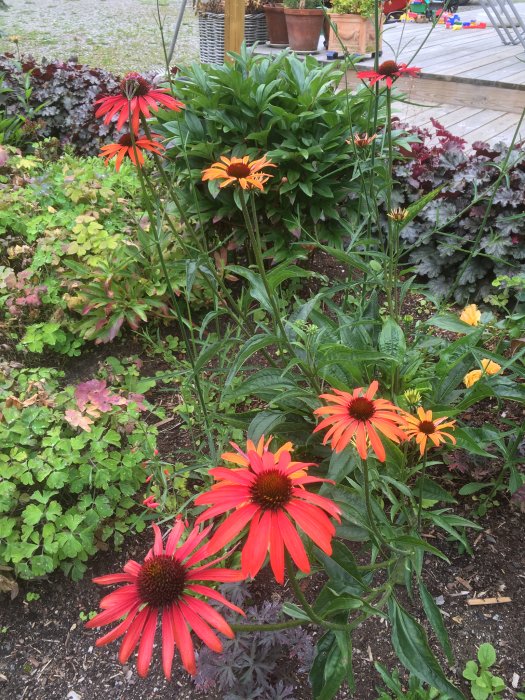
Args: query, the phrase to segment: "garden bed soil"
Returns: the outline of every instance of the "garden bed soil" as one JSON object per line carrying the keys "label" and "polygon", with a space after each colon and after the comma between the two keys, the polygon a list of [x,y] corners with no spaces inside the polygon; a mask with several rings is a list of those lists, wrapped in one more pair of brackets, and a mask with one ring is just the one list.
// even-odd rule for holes
{"label": "garden bed soil", "polygon": [[[204,693],[197,690],[189,676],[176,664],[171,684],[164,679],[160,665],[158,646],[151,672],[145,680],[138,678],[134,662],[121,667],[117,659],[118,643],[97,649],[94,643],[100,631],[86,631],[79,616],[97,609],[102,590],[91,582],[91,577],[118,570],[128,558],[142,559],[150,545],[151,533],[128,539],[122,553],[102,552],[93,559],[83,580],[74,584],[58,572],[40,581],[21,582],[19,595],[12,601],[3,593],[0,603],[0,697],[16,700],[135,700],[170,698],[200,700],[220,700],[222,693],[208,690]],[[522,537],[525,516],[511,511],[506,504],[491,511],[481,522],[483,530],[469,533],[474,555],[460,554],[455,545],[436,532],[427,533],[430,542],[448,555],[450,564],[428,555],[424,569],[427,586],[441,605],[457,661],[455,667],[447,669],[449,676],[468,692],[460,673],[467,659],[475,658],[476,648],[483,642],[493,643],[497,653],[497,673],[510,685],[518,674],[520,687],[525,679],[525,554]],[[354,637],[354,663],[356,690],[352,697],[344,687],[338,695],[338,699],[372,700],[376,695],[373,688],[381,683],[372,663],[378,661],[390,667],[399,666],[391,649],[387,624],[373,618],[356,630]],[[291,599],[288,589],[277,586],[267,575],[250,584],[253,602]],[[306,700],[311,697],[306,675],[294,672],[298,660],[282,659],[290,669],[289,682],[294,686],[293,699]],[[511,603],[469,607],[468,598],[510,596]],[[323,581],[314,576],[305,590],[307,597],[314,597]],[[397,593],[401,602],[421,619],[420,611],[412,605],[403,588]],[[29,592],[39,596],[38,600],[26,600]],[[513,698],[510,690],[503,698]]]}

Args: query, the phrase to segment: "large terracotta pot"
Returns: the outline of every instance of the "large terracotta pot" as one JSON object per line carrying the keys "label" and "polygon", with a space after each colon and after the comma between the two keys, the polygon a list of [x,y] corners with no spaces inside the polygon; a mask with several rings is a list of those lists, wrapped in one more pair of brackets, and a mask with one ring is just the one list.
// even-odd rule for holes
{"label": "large terracotta pot", "polygon": [[322,9],[293,9],[285,8],[284,11],[288,34],[290,48],[295,51],[304,52],[313,52],[317,51],[323,23],[324,13]]}
{"label": "large terracotta pot", "polygon": [[[335,32],[331,29],[329,35],[328,50],[342,52],[341,41],[348,52],[360,54],[374,53],[376,45],[375,40],[375,29],[373,21],[360,15],[354,14],[344,14],[330,13],[330,19],[333,24],[336,25],[339,38],[337,37]],[[379,50],[381,50],[382,44],[382,37],[380,34],[379,45]]]}
{"label": "large terracotta pot", "polygon": [[286,22],[285,18],[283,5],[264,5],[263,7],[266,17],[269,42],[270,46],[281,47],[288,46],[289,42]]}

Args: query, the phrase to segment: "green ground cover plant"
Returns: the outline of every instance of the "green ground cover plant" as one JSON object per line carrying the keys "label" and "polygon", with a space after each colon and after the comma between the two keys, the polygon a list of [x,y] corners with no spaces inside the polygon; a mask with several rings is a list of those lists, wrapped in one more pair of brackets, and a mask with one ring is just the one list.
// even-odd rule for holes
{"label": "green ground cover plant", "polygon": [[[136,510],[135,495],[144,483],[143,462],[154,454],[156,431],[139,418],[145,407],[143,394],[111,388],[104,380],[91,380],[72,386],[61,386],[61,372],[49,369],[17,370],[5,368],[0,377],[0,458],[2,477],[0,484],[0,560],[13,568],[17,576],[28,579],[48,574],[59,568],[76,580],[82,577],[88,557],[96,553],[100,543],[118,547],[128,531],[140,532],[145,526],[142,513]],[[150,388],[153,382],[134,381],[136,388]]]}

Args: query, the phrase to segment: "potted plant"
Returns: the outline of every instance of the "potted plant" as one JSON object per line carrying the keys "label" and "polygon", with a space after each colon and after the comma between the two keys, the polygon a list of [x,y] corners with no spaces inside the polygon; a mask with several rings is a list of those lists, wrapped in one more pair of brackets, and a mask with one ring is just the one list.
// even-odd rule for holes
{"label": "potted plant", "polygon": [[[374,23],[374,3],[378,0],[332,0],[332,7],[329,11],[331,29],[329,33],[328,46],[329,50],[341,51],[342,47],[349,53],[363,54],[374,53],[376,49],[376,35]],[[380,24],[382,27],[383,15],[380,11]],[[380,37],[380,45],[381,49],[381,34]]]}
{"label": "potted plant", "polygon": [[[198,0],[196,6],[199,22],[199,37],[200,59],[201,63],[220,64],[224,63],[224,0]],[[267,42],[267,32],[266,19],[261,0],[246,0],[245,7],[244,41],[247,47],[253,46],[257,42]]]}
{"label": "potted plant", "polygon": [[324,11],[320,6],[321,0],[284,0],[284,11],[289,41],[290,48],[295,51],[309,53],[317,52],[324,19]]}
{"label": "potted plant", "polygon": [[286,47],[289,43],[286,22],[284,12],[284,4],[277,2],[270,2],[263,6],[266,18],[267,28],[269,41],[269,45],[273,47],[280,48]]}

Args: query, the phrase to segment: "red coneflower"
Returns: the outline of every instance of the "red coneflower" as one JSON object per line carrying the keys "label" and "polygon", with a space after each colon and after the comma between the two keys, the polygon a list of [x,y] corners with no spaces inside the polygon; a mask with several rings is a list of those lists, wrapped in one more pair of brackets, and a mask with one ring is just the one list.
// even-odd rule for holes
{"label": "red coneflower", "polygon": [[185,528],[183,521],[179,519],[168,536],[164,550],[160,529],[154,523],[155,542],[142,564],[132,560],[127,562],[123,568],[124,572],[93,578],[94,583],[105,585],[120,583],[128,584],[106,596],[100,601],[101,612],[86,624],[86,628],[95,628],[122,620],[116,627],[97,641],[96,645],[101,646],[125,635],[120,648],[119,661],[125,664],[138,645],[137,668],[139,676],[145,677],[149,669],[159,614],[161,615],[163,668],[166,678],[170,678],[175,645],[179,651],[183,666],[191,675],[196,673],[195,655],[190,629],[209,647],[216,652],[222,652],[222,645],[211,626],[231,639],[235,634],[222,616],[200,597],[206,596],[244,615],[243,611],[231,603],[215,590],[198,582],[205,581],[229,582],[243,580],[240,571],[213,567],[222,557],[202,566],[202,561],[218,550],[209,549],[209,543],[197,549],[207,536],[212,526],[200,531],[196,526],[183,543],[179,544]]}
{"label": "red coneflower", "polygon": [[184,105],[169,94],[169,90],[156,88],[136,71],[126,74],[120,83],[120,95],[109,95],[96,100],[95,105],[100,104],[95,114],[96,118],[105,115],[104,123],[108,124],[116,115],[120,113],[117,123],[117,128],[119,131],[127,120],[131,118],[131,127],[134,132],[138,132],[140,115],[150,118],[150,110],[158,111],[159,104],[178,112]]}
{"label": "red coneflower", "polygon": [[385,450],[377,431],[381,432],[387,437],[397,443],[407,438],[400,426],[406,422],[399,414],[400,409],[386,399],[372,399],[378,388],[378,381],[373,381],[365,392],[362,387],[357,388],[351,393],[333,389],[334,394],[323,394],[319,397],[335,405],[321,407],[314,410],[315,415],[326,416],[312,432],[317,432],[330,426],[323,440],[323,445],[330,441],[333,449],[336,453],[340,452],[353,440],[361,458],[366,459],[369,442],[379,461],[385,461],[386,455]]}
{"label": "red coneflower", "polygon": [[113,143],[102,146],[99,157],[105,158],[105,164],[108,165],[110,160],[116,156],[116,171],[118,172],[122,163],[123,159],[127,156],[135,166],[142,167],[144,163],[144,157],[142,151],[148,151],[160,155],[164,149],[163,145],[155,139],[151,140],[143,136],[136,136],[134,148],[130,134],[123,135],[117,143]]}
{"label": "red coneflower", "polygon": [[377,71],[373,70],[358,72],[357,77],[362,80],[368,79],[370,82],[370,86],[372,86],[379,81],[384,80],[388,88],[391,88],[394,81],[403,75],[407,75],[416,76],[421,70],[421,68],[415,67],[409,67],[405,64],[399,64],[392,60],[387,60],[380,64]]}
{"label": "red coneflower", "polygon": [[417,412],[417,417],[410,414],[405,414],[406,420],[408,425],[405,429],[408,438],[415,438],[416,442],[420,448],[420,454],[423,455],[427,447],[427,441],[431,440],[434,445],[438,446],[443,443],[448,439],[455,445],[456,439],[448,433],[444,432],[444,428],[454,429],[456,420],[449,420],[448,417],[442,417],[437,419],[433,419],[433,415],[431,410],[425,411],[422,407],[418,407]]}
{"label": "red coneflower", "polygon": [[234,183],[238,184],[245,190],[256,188],[263,191],[263,186],[272,175],[268,173],[261,172],[264,167],[277,167],[264,156],[258,160],[250,161],[249,155],[241,158],[233,157],[231,159],[221,155],[220,161],[214,163],[208,168],[203,170],[202,181],[220,179],[224,180],[220,185],[220,189]]}
{"label": "red coneflower", "polygon": [[196,505],[212,505],[197,518],[197,523],[235,509],[218,528],[210,541],[210,547],[216,550],[230,542],[250,523],[248,536],[242,551],[241,560],[243,576],[255,577],[263,565],[268,551],[273,572],[278,583],[284,583],[284,553],[286,548],[299,569],[305,573],[310,572],[310,566],[304,546],[294,525],[294,521],[326,554],[331,555],[331,540],[336,530],[326,513],[339,520],[340,509],[331,500],[305,490],[304,485],[328,480],[307,475],[307,469],[313,464],[292,461],[291,454],[293,446],[288,442],[274,453],[269,451],[271,437],[265,442],[264,435],[256,445],[248,439],[245,453],[235,443],[231,443],[236,452],[223,454],[221,459],[243,467],[239,469],[220,467],[209,470],[218,483],[209,492],[199,495],[195,501]]}

